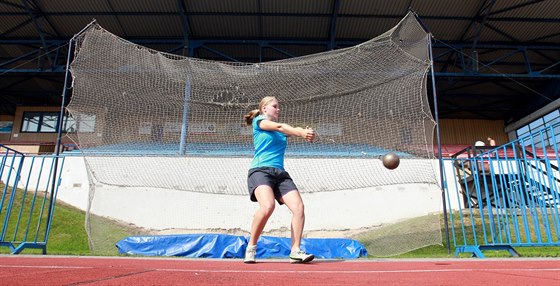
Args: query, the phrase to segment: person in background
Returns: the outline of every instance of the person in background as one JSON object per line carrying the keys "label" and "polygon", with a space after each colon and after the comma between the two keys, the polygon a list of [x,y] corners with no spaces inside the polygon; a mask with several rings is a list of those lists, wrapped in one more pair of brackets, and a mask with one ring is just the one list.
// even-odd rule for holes
{"label": "person in background", "polygon": [[487,139],[489,143],[489,146],[496,146],[496,143],[494,139],[490,137],[487,138]]}
{"label": "person in background", "polygon": [[476,147],[484,147],[486,144],[482,141],[479,140],[475,142],[474,145]]}

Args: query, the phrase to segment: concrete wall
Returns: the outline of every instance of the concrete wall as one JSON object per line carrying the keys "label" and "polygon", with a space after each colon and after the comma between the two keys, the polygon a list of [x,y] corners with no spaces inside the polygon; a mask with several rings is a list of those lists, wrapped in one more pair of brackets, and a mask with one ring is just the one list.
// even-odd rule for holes
{"label": "concrete wall", "polygon": [[[258,205],[250,201],[247,195],[221,195],[163,189],[143,188],[127,188],[104,185],[95,185],[91,203],[91,212],[98,215],[126,222],[142,227],[156,230],[175,229],[232,229],[249,230],[252,217]],[[407,184],[329,192],[301,193],[306,206],[306,230],[345,230],[376,226],[422,215],[442,212],[441,191],[438,186],[429,184]],[[62,179],[56,199],[83,210],[88,210],[90,192],[90,184],[84,158],[79,156],[66,156],[61,173]],[[30,172],[32,160],[27,157],[21,174],[31,174],[30,186],[39,186],[39,191],[48,188],[48,179],[46,175],[38,176],[42,162],[44,175],[52,165],[52,158],[34,161],[34,165]],[[289,228],[291,215],[287,207],[277,205],[276,211],[268,222],[266,230]],[[461,203],[456,194],[451,162],[446,160],[445,165],[448,184],[453,195],[449,199],[454,210]],[[3,172],[2,181],[6,181],[7,172]],[[9,165],[18,166],[17,160]],[[433,162],[436,166],[440,163],[435,159]],[[24,179],[18,187],[24,187]],[[35,182],[40,176],[41,182]]]}
{"label": "concrete wall", "polygon": [[[128,188],[100,185],[96,185],[91,206],[92,213],[135,224],[137,226],[158,230],[173,229],[239,229],[249,231],[252,216],[259,205],[250,201],[248,196],[210,194],[162,189]],[[380,225],[427,214],[442,211],[441,192],[439,186],[426,184],[409,184],[329,192],[307,193],[302,194],[306,207],[306,230],[338,230],[355,229]],[[83,157],[68,156],[64,165],[58,199],[81,209],[87,209],[89,193],[89,182]],[[266,230],[289,228],[291,216],[287,207],[277,205],[276,211],[268,222]],[[453,180],[450,162],[445,162],[446,173],[449,180]],[[455,209],[460,202],[455,194],[450,200]],[[450,187],[454,187],[454,183],[449,183]],[[434,164],[440,164],[435,159]]]}

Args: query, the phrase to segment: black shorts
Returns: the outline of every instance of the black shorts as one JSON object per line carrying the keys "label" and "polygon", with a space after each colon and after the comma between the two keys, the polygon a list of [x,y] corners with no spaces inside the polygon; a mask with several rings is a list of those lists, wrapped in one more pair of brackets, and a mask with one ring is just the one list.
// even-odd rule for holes
{"label": "black shorts", "polygon": [[248,188],[250,196],[251,201],[256,202],[257,200],[254,193],[255,189],[259,186],[264,185],[270,186],[273,190],[276,199],[280,204],[284,204],[279,199],[291,191],[298,189],[289,174],[285,171],[277,168],[271,167],[259,167],[257,168],[253,168],[248,171]]}

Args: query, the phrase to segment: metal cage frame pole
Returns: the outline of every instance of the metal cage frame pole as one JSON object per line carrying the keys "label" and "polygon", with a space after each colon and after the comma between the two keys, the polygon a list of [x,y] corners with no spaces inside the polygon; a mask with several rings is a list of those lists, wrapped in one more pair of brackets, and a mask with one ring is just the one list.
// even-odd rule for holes
{"label": "metal cage frame pole", "polygon": [[55,175],[58,173],[58,162],[60,157],[62,132],[63,122],[64,124],[65,105],[67,97],[68,84],[69,72],[71,56],[73,51],[73,47],[77,37],[79,36],[87,30],[93,25],[96,24],[96,20],[94,18],[89,24],[73,36],[69,41],[65,73],[64,84],[62,95],[60,113],[57,122],[57,138],[55,148],[54,167],[52,179],[49,205],[46,225],[45,236],[45,247],[43,250],[43,254],[46,254],[46,244],[48,240],[52,218],[54,211],[54,204],[55,194],[58,176]]}
{"label": "metal cage frame pole", "polygon": [[440,170],[440,177],[442,196],[442,202],[445,227],[446,241],[448,254],[450,254],[450,245],[449,230],[447,214],[446,198],[445,194],[444,177],[444,166],[442,154],[441,143],[440,131],[439,126],[439,119],[436,88],[434,66],[433,62],[432,45],[432,34],[428,33],[429,40],[428,41],[428,48],[430,64],[432,87],[433,100],[434,110],[434,115],[436,123],[436,134],[438,150],[438,155]]}
{"label": "metal cage frame pole", "polygon": [[184,103],[182,115],[181,133],[179,153],[181,156],[186,154],[187,145],[188,125],[189,107],[191,96],[191,88],[192,80],[189,74],[186,79],[184,95]]}
{"label": "metal cage frame pole", "polygon": [[443,212],[445,225],[446,241],[448,254],[451,254],[450,248],[449,225],[447,215],[447,211],[444,181],[444,166],[442,154],[441,150],[441,141],[439,125],[439,117],[437,101],[434,64],[432,48],[432,41],[433,37],[432,34],[427,27],[421,20],[419,16],[409,7],[409,13],[413,14],[420,25],[428,35],[428,41],[427,41],[430,65],[430,69],[432,85],[432,91],[434,106],[434,117],[436,124],[436,134],[438,150],[438,155],[440,171],[440,175],[441,189]]}

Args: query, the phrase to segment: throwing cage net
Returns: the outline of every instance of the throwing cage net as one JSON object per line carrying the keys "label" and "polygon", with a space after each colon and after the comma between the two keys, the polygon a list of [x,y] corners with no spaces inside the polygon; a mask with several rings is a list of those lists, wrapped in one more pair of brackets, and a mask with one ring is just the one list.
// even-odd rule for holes
{"label": "throwing cage net", "polygon": [[[385,186],[410,185],[435,185],[438,190],[434,164],[433,134],[435,122],[431,114],[426,92],[427,74],[430,68],[429,35],[410,12],[396,27],[375,38],[356,46],[307,56],[265,63],[237,63],[202,60],[161,52],[126,41],[94,24],[77,37],[74,59],[71,64],[73,95],[67,109],[76,126],[75,133],[68,133],[83,154],[90,177],[91,190],[87,224],[93,248],[100,246],[95,237],[107,237],[103,217],[116,219],[151,229],[164,228],[175,229],[235,228],[248,229],[251,217],[237,223],[247,227],[238,227],[224,218],[232,204],[249,205],[246,177],[253,151],[251,128],[244,125],[243,115],[257,107],[261,98],[272,95],[282,103],[280,121],[294,126],[311,127],[318,133],[316,142],[308,143],[298,138],[289,138],[285,166],[301,192],[315,197],[334,192],[393,192]],[[439,216],[429,214],[441,204],[436,200],[435,207],[414,215],[416,226],[396,227],[394,217],[388,222],[375,223],[380,229],[389,224],[394,230],[380,236],[391,238],[383,243],[375,233],[375,245],[382,247],[380,251],[368,251],[373,255],[386,256],[441,242]],[[383,167],[379,156],[393,151],[400,156],[400,166],[392,171]],[[342,229],[346,227],[322,222],[315,227],[323,229]],[[401,197],[394,200],[395,211],[406,205],[407,198]],[[365,208],[358,216],[374,215]],[[338,203],[353,205],[352,201]],[[347,222],[357,218],[345,217]]]}

